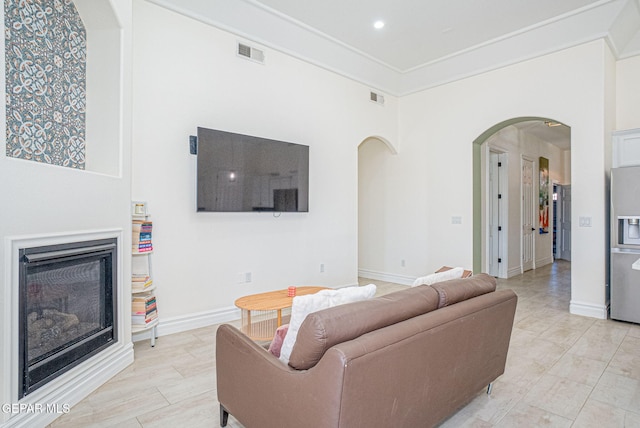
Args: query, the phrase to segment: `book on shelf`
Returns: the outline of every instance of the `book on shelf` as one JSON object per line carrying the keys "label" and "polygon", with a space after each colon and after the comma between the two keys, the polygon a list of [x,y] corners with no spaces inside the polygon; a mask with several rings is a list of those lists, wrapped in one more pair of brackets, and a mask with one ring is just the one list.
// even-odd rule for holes
{"label": "book on shelf", "polygon": [[155,313],[151,316],[139,315],[136,314],[132,315],[132,325],[147,325],[157,319],[157,313]]}
{"label": "book on shelf", "polygon": [[151,309],[155,305],[156,301],[155,295],[151,294],[141,296],[132,296],[132,309],[134,313],[143,313]]}
{"label": "book on shelf", "polygon": [[157,307],[155,295],[151,294],[143,296],[136,296],[132,297],[132,325],[146,325],[158,318],[157,317]]}
{"label": "book on shelf", "polygon": [[133,220],[132,221],[132,229],[134,232],[139,234],[152,233],[153,223],[151,220],[143,220],[135,219]]}
{"label": "book on shelf", "polygon": [[132,283],[132,292],[141,292],[143,291],[152,285],[153,281],[148,275],[141,275],[133,274],[131,279]]}
{"label": "book on shelf", "polygon": [[134,219],[132,223],[132,250],[135,252],[147,252],[153,250],[152,241],[152,222],[148,220],[144,219]]}
{"label": "book on shelf", "polygon": [[152,251],[153,250],[153,246],[151,242],[147,242],[143,243],[142,242],[137,245],[134,245],[132,248],[133,251],[139,253]]}
{"label": "book on shelf", "polygon": [[157,313],[153,315],[155,316],[150,317],[146,316],[132,315],[132,325],[147,325],[153,321],[157,319]]}

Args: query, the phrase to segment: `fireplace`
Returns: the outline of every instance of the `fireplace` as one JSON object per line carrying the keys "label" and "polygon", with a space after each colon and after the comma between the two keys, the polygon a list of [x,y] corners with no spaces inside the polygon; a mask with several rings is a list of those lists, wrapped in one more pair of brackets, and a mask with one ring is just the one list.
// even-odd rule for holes
{"label": "fireplace", "polygon": [[18,315],[19,337],[18,349],[19,353],[19,398],[24,397],[71,368],[117,342],[116,290],[117,242],[114,238],[19,249],[19,311]]}

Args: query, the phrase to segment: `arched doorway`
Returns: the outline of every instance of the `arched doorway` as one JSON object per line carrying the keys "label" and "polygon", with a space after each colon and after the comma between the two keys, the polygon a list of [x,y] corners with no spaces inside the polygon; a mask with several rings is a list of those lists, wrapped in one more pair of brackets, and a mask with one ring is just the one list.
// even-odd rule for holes
{"label": "arched doorway", "polygon": [[[473,209],[474,213],[473,234],[473,271],[487,271],[495,276],[506,278],[517,275],[529,269],[552,263],[557,253],[555,247],[558,229],[555,221],[560,211],[553,204],[553,189],[570,184],[570,128],[559,121],[542,117],[518,117],[501,122],[489,128],[473,142]],[[540,178],[546,178],[546,184],[540,184]],[[542,221],[549,218],[548,228]],[[570,223],[565,237],[570,236]]]}
{"label": "arched doorway", "polygon": [[387,235],[389,216],[387,210],[389,206],[388,202],[389,194],[393,192],[393,188],[389,186],[393,166],[389,159],[397,155],[396,148],[385,138],[378,136],[373,136],[363,139],[358,148],[358,259],[359,275],[374,279],[389,280],[378,268],[385,265],[386,254],[389,250],[391,237]]}

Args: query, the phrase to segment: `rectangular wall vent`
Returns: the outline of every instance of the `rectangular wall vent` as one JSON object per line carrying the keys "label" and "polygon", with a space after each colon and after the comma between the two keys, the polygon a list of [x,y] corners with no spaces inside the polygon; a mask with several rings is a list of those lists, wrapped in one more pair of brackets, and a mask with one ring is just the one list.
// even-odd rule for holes
{"label": "rectangular wall vent", "polygon": [[251,46],[239,42],[238,44],[237,55],[244,58],[263,64],[265,60],[265,55],[263,51]]}
{"label": "rectangular wall vent", "polygon": [[370,94],[370,101],[374,102],[381,105],[384,105],[384,96],[375,92],[371,91]]}

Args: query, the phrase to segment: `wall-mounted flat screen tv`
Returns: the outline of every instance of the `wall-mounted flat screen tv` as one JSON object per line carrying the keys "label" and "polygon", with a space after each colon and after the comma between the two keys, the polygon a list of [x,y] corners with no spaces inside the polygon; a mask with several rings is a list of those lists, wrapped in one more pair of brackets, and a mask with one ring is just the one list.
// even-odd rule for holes
{"label": "wall-mounted flat screen tv", "polygon": [[282,212],[309,212],[309,146],[199,127],[197,135],[197,212],[257,212],[261,211]]}

